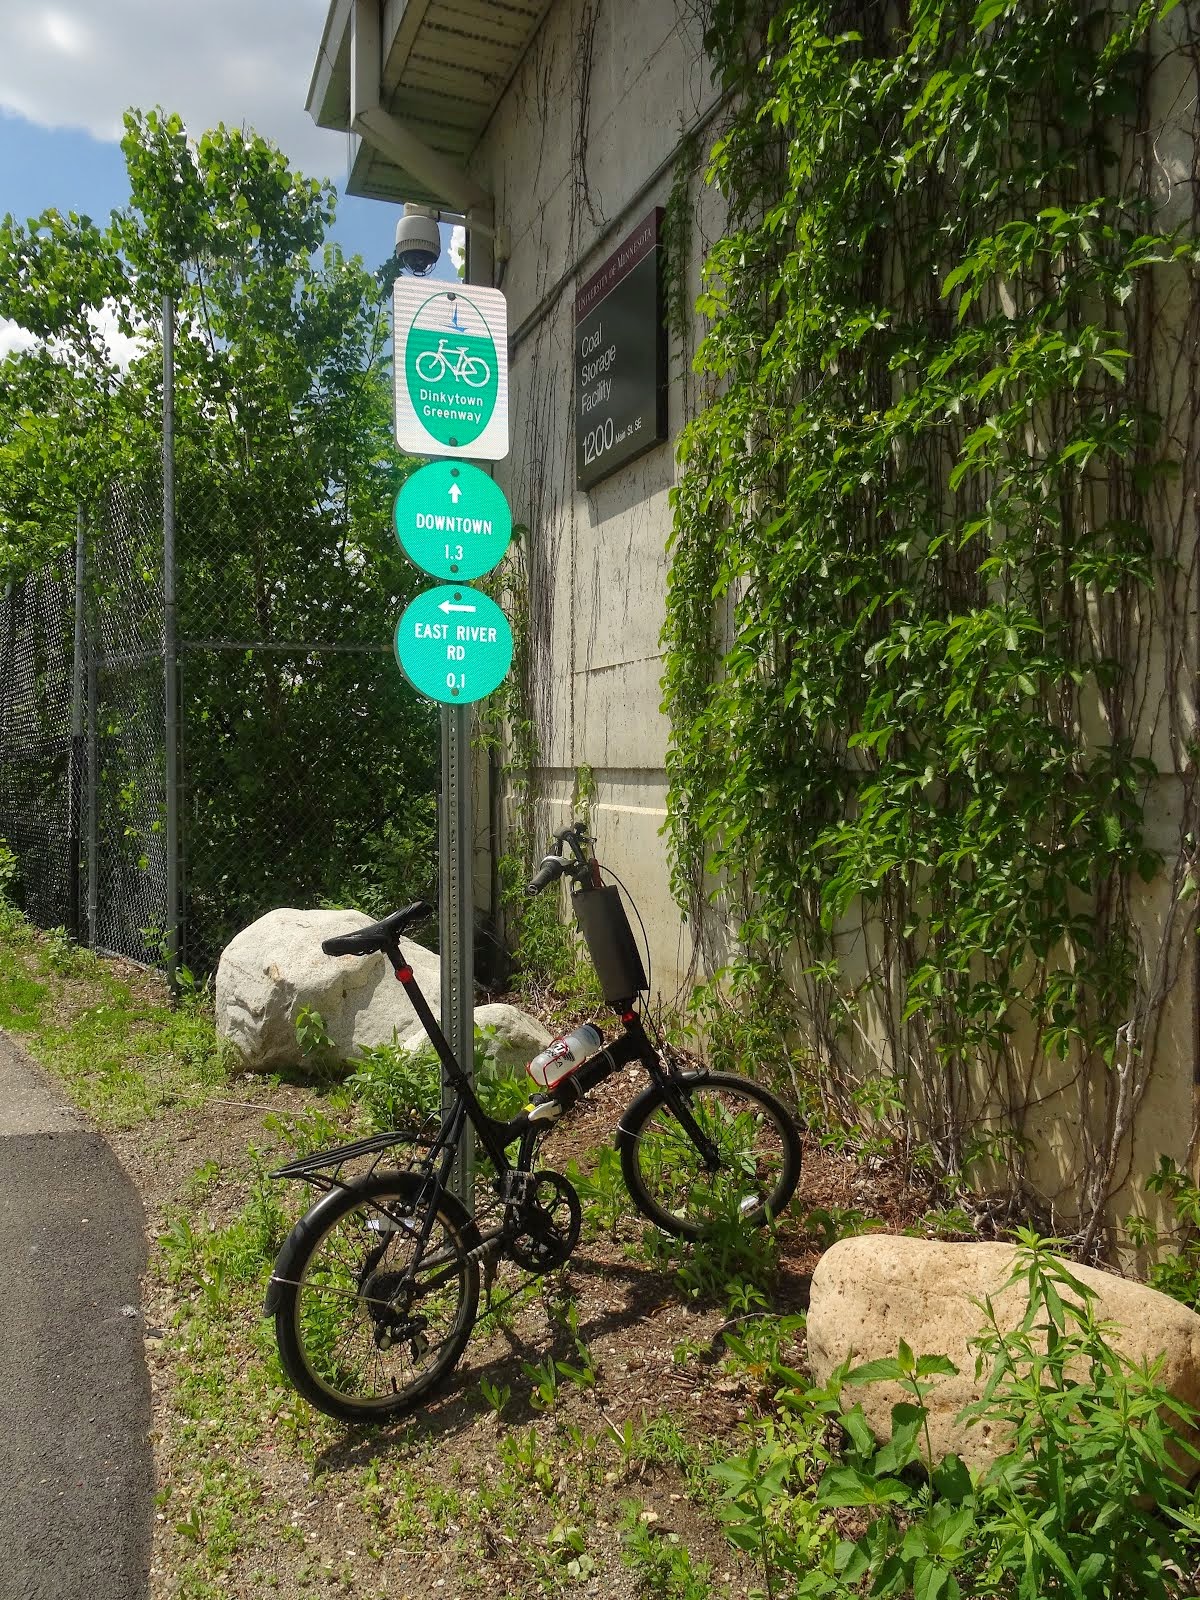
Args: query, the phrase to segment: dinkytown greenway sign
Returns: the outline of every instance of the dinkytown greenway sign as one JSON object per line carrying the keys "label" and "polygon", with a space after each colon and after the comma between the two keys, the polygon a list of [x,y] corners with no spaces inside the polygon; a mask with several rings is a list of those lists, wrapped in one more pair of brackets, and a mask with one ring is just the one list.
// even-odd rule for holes
{"label": "dinkytown greenway sign", "polygon": [[507,314],[505,296],[498,290],[472,286],[459,289],[436,288],[425,280],[397,279],[393,292],[396,442],[402,451],[414,455],[455,456],[478,460],[503,460],[509,450]]}
{"label": "dinkytown greenway sign", "polygon": [[451,583],[419,594],[400,617],[395,634],[395,653],[402,670],[421,695],[447,705],[466,705],[493,692],[509,672],[513,647],[511,627],[498,605],[468,583],[494,569],[511,543],[512,516],[502,490],[468,459],[497,460],[508,454],[507,314],[504,294],[491,288],[436,289],[428,282],[400,279],[393,288],[396,444],[407,453],[438,457],[407,478],[394,503],[395,536],[410,561],[422,571]]}

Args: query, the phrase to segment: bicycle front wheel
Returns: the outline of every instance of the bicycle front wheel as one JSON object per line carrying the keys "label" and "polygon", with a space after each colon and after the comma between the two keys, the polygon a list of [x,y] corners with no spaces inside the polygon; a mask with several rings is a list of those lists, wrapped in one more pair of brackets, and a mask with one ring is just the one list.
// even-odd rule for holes
{"label": "bicycle front wheel", "polygon": [[410,1409],[453,1369],[469,1338],[478,1307],[479,1279],[477,1263],[469,1258],[471,1220],[453,1196],[440,1197],[425,1248],[419,1249],[425,1219],[420,1208],[421,1180],[411,1173],[383,1173],[327,1195],[299,1222],[281,1251],[274,1274],[279,1293],[274,1316],[281,1363],[292,1385],[317,1409],[346,1422],[377,1422]]}
{"label": "bicycle front wheel", "polygon": [[801,1175],[801,1142],[795,1122],[777,1097],[758,1083],[730,1074],[701,1072],[681,1075],[670,1086],[650,1090],[622,1118],[621,1154],[624,1179],[637,1209],[656,1226],[677,1237],[696,1241],[722,1225],[759,1226],[778,1216],[792,1197]]}

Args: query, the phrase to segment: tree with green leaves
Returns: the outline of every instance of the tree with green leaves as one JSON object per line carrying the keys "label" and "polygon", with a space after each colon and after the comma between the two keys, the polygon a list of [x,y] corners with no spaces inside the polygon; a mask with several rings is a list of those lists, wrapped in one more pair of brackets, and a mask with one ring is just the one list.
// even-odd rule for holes
{"label": "tree with green leaves", "polygon": [[[353,896],[373,906],[428,884],[436,737],[432,718],[382,651],[414,581],[389,531],[388,509],[407,466],[391,444],[388,331],[378,282],[326,239],[336,200],[330,185],[296,175],[276,148],[254,134],[222,127],[191,140],[179,118],[155,111],[127,115],[124,145],[132,198],[104,227],[73,213],[0,224],[0,310],[41,341],[0,367],[0,574],[27,571],[73,539],[76,503],[83,503],[92,531],[92,570],[106,604],[138,608],[128,586],[156,592],[162,576],[155,518],[140,517],[132,544],[114,529],[114,491],[153,505],[160,485],[164,294],[173,300],[178,612],[188,903],[193,952],[203,962],[247,918],[285,900]],[[112,346],[123,340],[135,353],[119,363]]]}

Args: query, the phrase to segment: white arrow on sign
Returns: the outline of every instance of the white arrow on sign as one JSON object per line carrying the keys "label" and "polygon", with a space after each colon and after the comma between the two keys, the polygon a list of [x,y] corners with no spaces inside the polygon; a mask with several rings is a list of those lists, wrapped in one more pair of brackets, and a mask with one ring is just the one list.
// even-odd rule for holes
{"label": "white arrow on sign", "polygon": [[457,504],[463,492],[461,486],[457,483],[452,483],[448,491],[453,503]]}
{"label": "white arrow on sign", "polygon": [[440,603],[439,608],[443,613],[458,612],[466,612],[473,613],[476,611],[476,607],[472,605],[461,605],[455,604],[447,600]]}

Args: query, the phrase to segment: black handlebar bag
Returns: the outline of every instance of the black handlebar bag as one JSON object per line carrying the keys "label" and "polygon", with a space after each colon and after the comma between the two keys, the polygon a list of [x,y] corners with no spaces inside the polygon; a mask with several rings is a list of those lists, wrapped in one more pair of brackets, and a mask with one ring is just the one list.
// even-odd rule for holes
{"label": "black handlebar bag", "polygon": [[635,938],[617,888],[611,885],[598,888],[578,890],[571,898],[578,925],[586,943],[606,1001],[613,1005],[631,1001],[635,995],[649,986]]}

